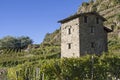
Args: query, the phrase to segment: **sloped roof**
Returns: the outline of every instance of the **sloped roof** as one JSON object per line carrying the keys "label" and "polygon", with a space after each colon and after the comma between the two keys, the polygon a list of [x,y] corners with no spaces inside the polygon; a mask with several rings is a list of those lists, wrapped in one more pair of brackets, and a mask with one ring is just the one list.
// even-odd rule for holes
{"label": "sloped roof", "polygon": [[75,14],[66,18],[59,21],[57,22],[62,23],[64,23],[68,21],[76,18],[87,14],[92,14],[97,16],[103,20],[104,21],[105,21],[107,20],[96,12],[88,12],[86,13]]}

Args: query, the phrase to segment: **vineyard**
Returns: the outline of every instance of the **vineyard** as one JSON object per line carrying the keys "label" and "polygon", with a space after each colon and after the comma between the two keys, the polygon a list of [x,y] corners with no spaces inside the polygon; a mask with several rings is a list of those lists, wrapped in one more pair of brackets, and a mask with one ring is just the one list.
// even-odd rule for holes
{"label": "vineyard", "polygon": [[[26,74],[28,74],[28,68],[30,68],[29,71],[31,72],[33,71],[30,71],[35,69],[36,71],[37,66],[39,69],[38,64],[40,64],[49,59],[54,59],[52,58],[56,59],[60,58],[60,51],[59,53],[60,47],[58,46],[51,46],[53,47],[46,46],[45,50],[43,47],[41,47],[37,49],[32,49],[26,52],[25,50],[21,50],[15,49],[17,50],[11,49],[5,49],[1,50],[0,59],[0,72],[1,70],[1,69],[5,69],[6,76],[8,80],[31,80],[29,79],[25,79],[28,77],[24,75]],[[2,75],[3,76],[5,77],[4,74],[0,74],[0,79]],[[34,75],[30,73],[29,73],[30,76]],[[56,52],[56,53],[54,52],[55,50]],[[27,69],[27,73],[26,72]],[[22,74],[21,72],[22,70]]]}
{"label": "vineyard", "polygon": [[[78,58],[71,58],[67,59],[67,58],[60,59],[60,45],[56,44],[50,43],[45,42],[41,44],[37,47],[33,47],[28,50],[19,48],[20,49],[1,49],[0,51],[0,78],[2,78],[2,80],[43,80],[116,80],[120,79],[120,40],[115,37],[112,38],[108,40],[109,52],[107,53],[103,53],[103,54],[98,56],[94,55],[89,55]],[[33,45],[31,46],[35,46],[37,45]],[[1,73],[1,70],[2,71],[4,72]]]}
{"label": "vineyard", "polygon": [[[107,54],[107,53],[105,54],[100,56],[90,55],[85,56],[81,58],[72,58],[68,59],[66,58],[60,59],[56,57],[56,59],[50,58],[50,55],[46,57],[46,59],[40,57],[40,56],[36,58],[35,57],[31,58],[25,59],[24,58],[18,61],[17,59],[13,61],[8,60],[5,64],[3,60],[2,67],[3,67],[7,69],[7,76],[6,76],[8,80],[111,80],[118,80],[120,77],[120,56],[113,55],[111,56],[112,53]],[[6,63],[6,67],[5,65]]]}
{"label": "vineyard", "polygon": [[83,11],[83,12],[91,10],[96,10],[108,20],[105,24],[108,28],[109,27],[114,23],[115,29],[115,31],[108,35],[108,52],[104,53],[103,51],[102,55],[89,55],[83,56],[79,58],[60,58],[60,53],[61,53],[60,49],[61,37],[61,30],[59,29],[55,31],[52,33],[47,33],[42,43],[40,44],[33,44],[33,40],[26,36],[17,37],[7,36],[2,39],[0,39],[0,80],[120,80],[120,37],[118,37],[120,34],[120,15],[119,10],[120,0],[88,0],[91,2],[83,3],[82,5],[78,11],[79,12]]}

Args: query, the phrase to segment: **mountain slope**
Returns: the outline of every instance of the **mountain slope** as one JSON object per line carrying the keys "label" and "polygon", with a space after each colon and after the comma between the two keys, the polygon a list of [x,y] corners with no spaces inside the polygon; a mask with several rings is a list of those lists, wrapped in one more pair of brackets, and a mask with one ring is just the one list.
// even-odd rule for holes
{"label": "mountain slope", "polygon": [[[109,40],[115,41],[114,40],[113,38],[117,38],[118,40],[118,36],[120,39],[120,0],[89,0],[91,1],[87,2],[82,3],[82,4],[78,9],[76,14],[78,14],[88,12],[94,11],[99,12],[99,14],[106,18],[108,20],[104,23],[107,27],[111,28],[111,26],[114,26],[114,32],[110,33],[109,36]],[[56,45],[56,44],[60,46],[60,29],[50,34],[48,34],[46,35],[44,40],[43,43],[43,44],[46,43],[52,43],[52,45]]]}
{"label": "mountain slope", "polygon": [[77,12],[77,14],[87,12],[95,11],[100,13],[100,15],[101,15],[107,19],[108,21],[105,22],[105,25],[109,27],[112,25],[114,25],[116,30],[118,30],[120,27],[120,0],[97,0],[95,1],[90,1],[89,3],[85,2],[81,5],[83,6],[80,6]]}

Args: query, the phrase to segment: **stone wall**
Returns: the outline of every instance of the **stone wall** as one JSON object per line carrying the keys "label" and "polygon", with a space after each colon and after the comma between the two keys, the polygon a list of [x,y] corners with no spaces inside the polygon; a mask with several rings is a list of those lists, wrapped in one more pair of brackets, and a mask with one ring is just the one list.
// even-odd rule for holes
{"label": "stone wall", "polygon": [[[83,17],[84,16],[80,17],[80,54],[83,55],[90,53],[91,54],[95,53],[98,54],[102,53],[103,51],[107,51],[107,33],[104,29],[103,24],[103,22],[100,18],[99,20],[99,24],[96,23],[96,15],[89,15],[91,14],[87,15],[88,17],[88,23],[84,23],[83,21]],[[92,25],[94,28],[94,33],[91,33],[91,29]],[[93,48],[92,46],[93,44]]]}
{"label": "stone wall", "polygon": [[[103,20],[99,17],[97,15],[91,14],[86,14],[79,16],[79,17],[68,21],[64,23],[62,23],[61,30],[61,57],[78,57],[88,54],[101,54],[102,52],[106,52],[107,50],[107,31],[104,30]],[[88,21],[86,24],[84,21],[84,16],[87,16]],[[96,23],[96,18],[99,18],[99,23]],[[70,50],[69,48],[69,43],[71,46]],[[71,30],[70,35],[69,33],[69,29]],[[91,28],[93,31],[94,32],[91,32]],[[92,28],[93,27],[93,30]]]}
{"label": "stone wall", "polygon": [[[79,37],[79,18],[74,19],[72,20],[62,24],[61,29],[61,57],[79,57],[80,56],[80,52]],[[68,49],[68,45],[70,42],[71,46],[71,49]],[[71,34],[68,33],[68,30],[71,29]]]}

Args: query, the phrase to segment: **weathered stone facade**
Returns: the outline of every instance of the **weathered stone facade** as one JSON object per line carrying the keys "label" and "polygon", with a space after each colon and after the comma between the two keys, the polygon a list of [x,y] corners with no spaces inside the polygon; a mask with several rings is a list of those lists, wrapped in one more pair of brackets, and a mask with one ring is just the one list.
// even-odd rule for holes
{"label": "weathered stone facade", "polygon": [[[64,56],[69,57],[73,56],[76,57],[80,56],[80,54],[76,54],[76,53],[80,53],[80,47],[79,49],[80,44],[78,44],[79,42],[79,18],[75,18],[77,19],[74,19],[70,21],[63,24],[62,23],[61,32],[61,54],[62,52],[61,56],[64,57]],[[73,49],[68,49],[70,43],[71,44],[71,48]],[[69,34],[69,28],[71,30],[71,34]]]}
{"label": "weathered stone facade", "polygon": [[111,30],[106,27],[104,27],[103,23],[106,19],[99,15],[98,13],[94,12],[90,12],[86,13],[76,14],[60,21],[58,21],[62,24],[61,27],[61,57],[79,57],[86,54],[91,54],[96,53],[94,54],[99,54],[103,52],[106,52],[107,50],[107,33],[113,31]]}

